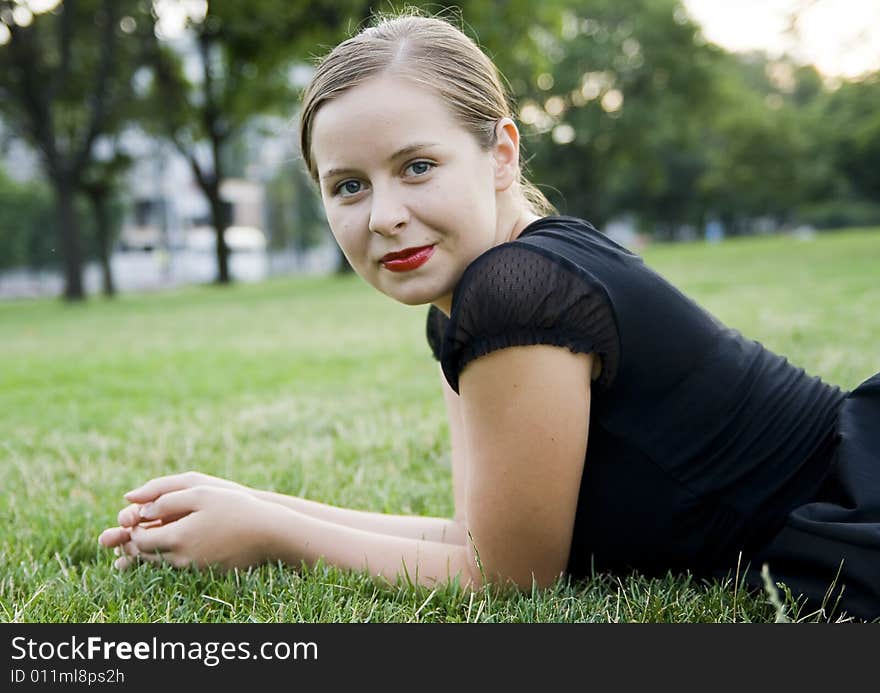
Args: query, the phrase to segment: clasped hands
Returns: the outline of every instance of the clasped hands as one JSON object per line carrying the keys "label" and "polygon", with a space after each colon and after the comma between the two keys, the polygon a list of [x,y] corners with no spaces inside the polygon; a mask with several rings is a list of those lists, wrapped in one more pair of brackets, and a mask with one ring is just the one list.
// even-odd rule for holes
{"label": "clasped hands", "polygon": [[106,529],[99,537],[99,544],[113,549],[118,557],[114,563],[115,568],[124,569],[139,561],[154,563],[167,563],[177,568],[219,566],[226,569],[247,567],[262,563],[270,557],[267,542],[273,520],[273,504],[258,498],[252,489],[230,481],[195,472],[179,474],[155,478],[123,495],[130,504],[118,513],[119,526]]}

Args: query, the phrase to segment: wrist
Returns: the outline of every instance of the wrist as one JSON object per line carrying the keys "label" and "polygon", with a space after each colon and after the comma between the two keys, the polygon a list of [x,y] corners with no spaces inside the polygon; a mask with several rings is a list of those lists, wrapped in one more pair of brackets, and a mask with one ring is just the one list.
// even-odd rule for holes
{"label": "wrist", "polygon": [[262,492],[257,491],[254,495],[259,505],[259,518],[257,535],[254,542],[259,548],[263,562],[273,563],[279,560],[288,563],[295,563],[295,558],[291,552],[292,525],[289,509],[262,496]]}

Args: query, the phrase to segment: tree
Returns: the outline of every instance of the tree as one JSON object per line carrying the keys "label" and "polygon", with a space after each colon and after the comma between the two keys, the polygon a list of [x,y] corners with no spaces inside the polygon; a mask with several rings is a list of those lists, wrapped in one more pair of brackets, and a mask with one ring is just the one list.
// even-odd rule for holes
{"label": "tree", "polygon": [[81,184],[81,188],[88,200],[91,208],[95,230],[95,238],[98,256],[102,272],[102,291],[106,297],[113,297],[116,292],[110,260],[113,241],[115,236],[112,205],[122,186],[122,178],[128,171],[132,163],[132,159],[115,145],[109,158],[101,160],[94,160],[84,174]]}
{"label": "tree", "polygon": [[81,267],[83,250],[75,209],[75,197],[84,173],[92,163],[94,142],[105,131],[112,114],[126,103],[131,93],[131,79],[138,56],[137,46],[126,34],[123,17],[144,17],[144,3],[133,0],[65,0],[49,12],[35,16],[19,0],[0,0],[0,20],[8,33],[8,44],[0,47],[0,112],[7,126],[39,152],[43,170],[54,192],[64,264],[65,285],[64,297],[69,300],[84,299]]}
{"label": "tree", "polygon": [[699,131],[693,127],[712,107],[712,85],[718,49],[700,42],[698,26],[687,17],[676,0],[582,0],[565,4],[557,29],[533,28],[543,57],[533,62],[533,74],[520,84],[519,98],[526,139],[535,153],[531,166],[538,180],[551,183],[550,199],[568,213],[583,216],[601,224],[620,211],[636,211],[645,221],[678,223],[695,216],[698,203],[694,184],[706,166],[699,152]]}
{"label": "tree", "polygon": [[858,195],[875,202],[880,200],[880,112],[876,106],[880,101],[880,71],[868,75],[862,79],[843,84],[829,97],[822,111],[830,128],[830,141],[836,165]]}
{"label": "tree", "polygon": [[869,80],[844,86],[835,100],[826,101],[827,88],[815,68],[757,54],[743,56],[726,52],[702,39],[699,28],[677,0],[580,0],[563,4],[556,27],[550,22],[537,23],[528,31],[541,49],[535,55],[519,44],[524,58],[512,81],[519,103],[525,143],[532,152],[531,169],[540,183],[548,184],[548,196],[563,212],[587,217],[601,226],[611,217],[628,211],[660,235],[670,235],[683,225],[699,227],[711,217],[724,217],[731,229],[748,229],[756,216],[771,216],[779,222],[793,221],[801,206],[848,187],[869,196],[879,154],[870,145],[880,140],[873,104],[879,93]]}
{"label": "tree", "polygon": [[160,35],[151,52],[153,111],[147,122],[152,123],[153,132],[166,136],[189,163],[198,186],[207,200],[216,237],[217,283],[230,283],[229,250],[225,240],[225,231],[229,224],[228,209],[221,196],[221,186],[227,174],[224,166],[227,147],[255,115],[274,112],[292,114],[296,105],[297,90],[291,78],[291,69],[295,62],[306,62],[321,44],[339,39],[353,17],[363,19],[369,10],[368,3],[356,0],[307,2],[284,0],[255,0],[246,4],[235,0],[210,0],[203,13],[192,13],[187,16],[185,37],[179,41],[162,40],[160,11]]}

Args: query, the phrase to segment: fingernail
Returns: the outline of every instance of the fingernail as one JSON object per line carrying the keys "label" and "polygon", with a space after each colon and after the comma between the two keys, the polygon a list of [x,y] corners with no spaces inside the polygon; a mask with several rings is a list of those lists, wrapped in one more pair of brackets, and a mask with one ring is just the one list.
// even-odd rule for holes
{"label": "fingernail", "polygon": [[144,505],[139,508],[139,514],[141,518],[146,519],[151,519],[153,515],[154,511],[154,507],[152,503],[149,503]]}

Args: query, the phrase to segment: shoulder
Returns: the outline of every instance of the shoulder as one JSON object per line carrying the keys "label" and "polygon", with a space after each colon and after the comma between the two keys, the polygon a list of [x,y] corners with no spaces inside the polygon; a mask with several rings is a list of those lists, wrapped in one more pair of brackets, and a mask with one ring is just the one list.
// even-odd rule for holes
{"label": "shoulder", "polygon": [[[509,347],[541,344],[566,347],[573,352],[598,353],[603,357],[603,384],[607,384],[614,371],[605,360],[616,361],[617,340],[613,309],[604,288],[581,256],[589,255],[589,244],[597,241],[577,237],[596,232],[589,224],[573,230],[559,223],[555,217],[532,224],[527,234],[513,241],[494,247],[477,258],[465,271],[455,290],[450,318],[444,329],[441,342],[433,342],[450,386],[457,391],[459,373],[471,361],[492,352]],[[438,336],[439,324],[428,330]],[[429,320],[438,320],[437,315],[429,316]]]}
{"label": "shoulder", "polygon": [[[454,314],[459,305],[467,305],[475,301],[493,301],[495,309],[509,306],[511,301],[525,301],[531,296],[537,296],[544,300],[548,290],[561,288],[566,282],[580,282],[607,293],[606,281],[608,265],[643,265],[640,257],[601,233],[588,221],[574,217],[560,216],[547,216],[529,225],[518,238],[488,250],[470,264],[461,278],[455,292],[452,309]],[[565,279],[555,284],[552,279]]]}

